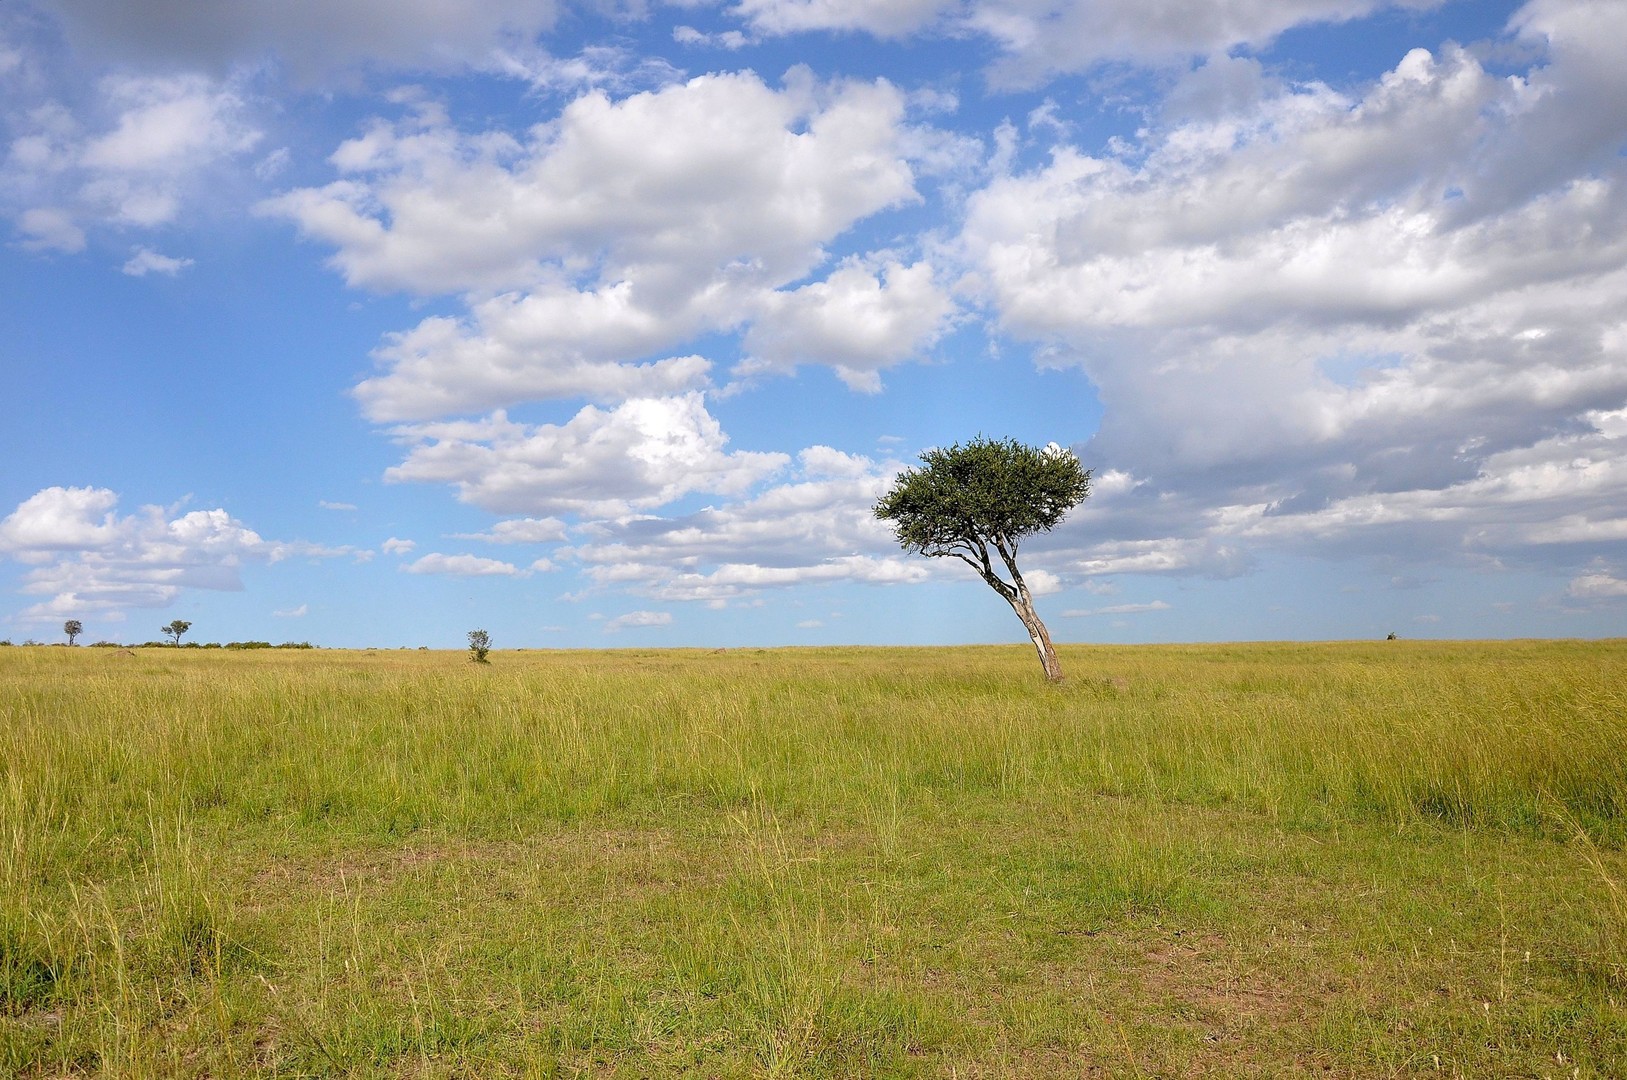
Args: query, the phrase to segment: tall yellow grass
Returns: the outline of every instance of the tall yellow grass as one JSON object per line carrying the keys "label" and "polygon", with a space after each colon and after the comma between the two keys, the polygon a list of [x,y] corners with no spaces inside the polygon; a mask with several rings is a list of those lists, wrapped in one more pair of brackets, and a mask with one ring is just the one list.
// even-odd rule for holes
{"label": "tall yellow grass", "polygon": [[[1166,916],[1278,934],[1279,925],[1234,904],[1323,912],[1325,882],[1394,872],[1418,890],[1446,851],[1432,836],[1461,836],[1466,900],[1395,897],[1346,944],[1307,938],[1328,970],[1393,963],[1402,992],[1394,1001],[1338,1000],[1284,1035],[1259,1029],[1227,1068],[1266,1075],[1320,1039],[1351,1076],[1378,1059],[1406,1062],[1407,1027],[1373,1019],[1396,1011],[1481,1070],[1524,1069],[1553,1055],[1531,1031],[1557,1031],[1561,1054],[1592,1051],[1596,1076],[1627,1043],[1627,905],[1621,898],[1627,825],[1627,648],[1626,642],[1391,643],[1062,648],[1066,683],[1046,685],[1025,648],[494,652],[487,666],[456,653],[0,648],[0,1072],[48,1075],[501,1075],[542,1060],[563,1072],[856,1075],[923,1071],[1045,1075],[1079,1059],[1045,1057],[1057,1045],[1094,1046],[1095,1061],[1163,1054],[1151,1071],[1192,1069],[1207,1044],[1170,1044],[1168,1024],[1105,1022],[1050,982],[1059,963],[1125,1016],[1165,1006],[1096,981],[1092,947],[1143,974],[1163,972],[1150,945],[1068,936],[1115,924],[1155,935]],[[1446,971],[1475,983],[1490,1025],[1494,984],[1507,1012],[1484,1031],[1405,997]],[[1278,864],[1275,838],[1345,836],[1325,868],[1302,850],[1282,888],[1238,877]],[[1533,851],[1568,875],[1553,894],[1516,870],[1475,878]],[[1418,858],[1370,842],[1390,834],[1420,845]],[[1452,906],[1479,904],[1446,941]]]}

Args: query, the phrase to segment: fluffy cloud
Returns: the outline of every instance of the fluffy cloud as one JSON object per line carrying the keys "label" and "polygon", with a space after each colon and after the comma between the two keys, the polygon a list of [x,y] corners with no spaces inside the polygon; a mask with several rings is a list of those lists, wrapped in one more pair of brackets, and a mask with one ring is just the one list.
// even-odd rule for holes
{"label": "fluffy cloud", "polygon": [[1076,71],[1105,60],[1123,59],[1156,63],[1224,53],[1238,46],[1264,46],[1289,28],[1312,23],[1341,22],[1391,7],[1433,8],[1443,0],[973,0],[963,24],[995,41],[1004,55],[990,68],[990,79],[998,84],[1030,86],[1058,72]]}
{"label": "fluffy cloud", "polygon": [[166,256],[145,247],[138,247],[132,256],[122,267],[122,272],[128,276],[141,277],[154,273],[174,277],[181,270],[194,264],[192,259]]}
{"label": "fluffy cloud", "polygon": [[386,480],[454,484],[461,500],[498,513],[574,513],[607,517],[666,504],[693,492],[739,495],[789,462],[784,454],[725,451],[726,437],[697,392],[678,397],[632,399],[610,410],[587,406],[565,424],[531,426],[510,421],[501,413],[481,421],[421,424],[397,429],[398,436],[411,444],[405,462],[387,471]]}
{"label": "fluffy cloud", "polygon": [[115,514],[118,496],[108,489],[51,487],[43,490],[26,500],[0,523],[0,551],[23,562],[46,562],[58,552],[106,548],[118,540],[120,526]]}
{"label": "fluffy cloud", "polygon": [[930,338],[943,306],[926,267],[886,267],[884,283],[853,270],[833,284],[776,297],[774,291],[816,270],[829,243],[862,218],[918,198],[910,165],[905,96],[886,82],[819,82],[799,68],[777,90],[750,73],[713,75],[615,100],[600,90],[581,96],[527,134],[456,132],[438,107],[420,102],[403,121],[376,124],[332,155],[344,178],[324,187],[296,189],[264,204],[263,211],[292,219],[303,234],[336,247],[333,262],[354,286],[470,295],[467,317],[433,317],[385,343],[377,355],[387,371],[358,387],[358,396],[376,420],[421,419],[541,398],[583,396],[607,402],[634,395],[674,393],[701,384],[708,364],[695,356],[633,365],[705,332],[730,331],[761,313],[814,322],[821,311],[863,310],[875,326],[846,340],[826,329],[835,362],[859,373],[893,361]]}
{"label": "fluffy cloud", "polygon": [[[863,216],[914,197],[911,171],[898,152],[904,98],[886,82],[825,85],[798,71],[777,91],[749,73],[712,75],[616,101],[600,91],[577,98],[554,120],[518,139],[500,131],[466,136],[450,128],[440,110],[427,107],[397,124],[378,123],[365,135],[342,145],[332,159],[347,178],[324,188],[296,190],[267,207],[294,220],[305,233],[339,248],[334,260],[351,283],[374,288],[443,292],[531,285],[568,265],[593,265],[602,288],[626,281],[650,291],[649,305],[696,299],[696,293],[730,286],[729,270],[788,282],[810,269],[823,243]],[[699,269],[706,274],[700,287],[687,278]]]}
{"label": "fluffy cloud", "polygon": [[683,45],[702,45],[725,48],[731,50],[737,50],[755,42],[752,38],[738,31],[725,31],[720,33],[708,34],[686,25],[679,25],[673,29],[673,40]]}
{"label": "fluffy cloud", "polygon": [[439,553],[428,553],[413,562],[402,566],[401,571],[414,574],[430,574],[460,577],[496,576],[520,576],[525,573],[510,563],[466,554],[450,555]]}
{"label": "fluffy cloud", "polygon": [[1156,63],[1223,53],[1237,46],[1264,46],[1287,29],[1309,23],[1346,21],[1390,7],[1433,8],[1442,0],[903,0],[879,4],[868,0],[739,0],[729,9],[762,35],[815,31],[860,31],[884,38],[898,38],[929,30],[958,35],[975,34],[993,41],[1002,54],[988,74],[998,84],[1031,86],[1056,73],[1080,70],[1107,60],[1127,60]]}
{"label": "fluffy cloud", "polygon": [[660,600],[700,602],[719,607],[774,589],[814,583],[861,582],[880,584],[920,582],[936,569],[926,561],[901,555],[887,527],[875,519],[871,509],[900,467],[894,462],[878,463],[826,447],[812,447],[799,454],[796,475],[749,498],[674,518],[642,516],[586,523],[580,530],[589,539],[557,554],[581,567],[588,579],[601,587],[625,588]]}
{"label": "fluffy cloud", "polygon": [[497,522],[488,532],[471,534],[455,534],[454,538],[476,540],[499,544],[533,544],[564,540],[566,535],[566,524],[558,518],[549,517],[540,519],[532,518],[509,519]]}
{"label": "fluffy cloud", "polygon": [[[191,73],[159,76],[115,75],[101,79],[84,119],[54,101],[42,101],[4,117],[14,131],[0,170],[0,199],[10,205],[25,248],[71,252],[85,247],[85,224],[148,228],[174,222],[184,201],[217,164],[246,153],[260,141],[261,134],[245,117],[246,107],[238,87]],[[174,272],[188,264],[141,249],[125,268],[127,273]]]}
{"label": "fluffy cloud", "polygon": [[839,377],[853,389],[874,393],[882,389],[880,370],[909,358],[939,338],[952,311],[952,302],[934,283],[931,265],[922,261],[907,267],[891,260],[875,272],[856,259],[847,261],[824,280],[767,296],[743,343],[749,357],[738,369],[739,374],[792,369],[799,363],[822,363],[834,367]]}
{"label": "fluffy cloud", "polygon": [[610,619],[605,623],[604,632],[611,633],[630,628],[651,628],[669,626],[673,621],[670,613],[645,610],[638,610]]}
{"label": "fluffy cloud", "polygon": [[738,0],[730,12],[744,18],[761,34],[781,34],[816,30],[863,31],[882,37],[902,37],[922,29],[959,6],[958,0],[900,0],[894,3],[874,3],[869,0]]}
{"label": "fluffy cloud", "polygon": [[678,336],[670,326],[619,310],[615,288],[608,295],[567,290],[500,297],[474,304],[470,320],[433,316],[409,331],[394,335],[374,353],[389,373],[362,381],[353,391],[368,415],[377,420],[421,419],[533,400],[584,397],[599,401],[615,401],[631,397],[679,393],[706,385],[710,362],[699,356],[671,357],[648,363],[618,363],[613,357],[641,352]]}
{"label": "fluffy cloud", "polygon": [[271,51],[304,79],[326,76],[366,62],[418,67],[460,64],[484,59],[496,45],[524,41],[552,25],[557,11],[549,0],[280,0],[276,4],[249,0],[129,0],[113,4],[92,0],[35,0],[40,6],[57,14],[80,50],[115,63],[143,62],[223,69],[237,62],[256,62]]}
{"label": "fluffy cloud", "polygon": [[1461,552],[1463,557],[1573,558],[1578,544],[1619,541],[1626,446],[1616,419],[1627,402],[1627,328],[1618,301],[1627,285],[1627,115],[1599,104],[1627,96],[1627,72],[1604,59],[1627,24],[1621,5],[1538,3],[1513,24],[1541,60],[1520,78],[1496,77],[1466,50],[1413,51],[1360,96],[1273,82],[1251,65],[1224,73],[1232,92],[1206,109],[1175,108],[1137,144],[1097,158],[1063,146],[1043,168],[1001,175],[970,200],[962,243],[972,274],[1005,330],[1041,343],[1043,363],[1081,365],[1095,382],[1105,410],[1101,431],[1080,453],[1107,480],[1076,522],[1045,541],[1080,573],[1162,572],[1228,574],[1246,570],[1259,547],[1405,558],[1408,551]]}
{"label": "fluffy cloud", "polygon": [[161,507],[149,506],[127,517],[117,514],[118,495],[107,489],[50,487],[28,498],[0,523],[0,554],[33,567],[24,577],[24,593],[49,597],[21,613],[23,619],[46,619],[93,614],[118,617],[129,607],[165,607],[185,589],[241,590],[240,567],[247,562],[274,562],[293,556],[336,556],[350,551],[294,542],[267,541],[220,509],[193,511],[171,519]]}
{"label": "fluffy cloud", "polygon": [[1576,577],[1569,585],[1568,595],[1577,599],[1588,600],[1627,597],[1627,581],[1604,571],[1598,571]]}
{"label": "fluffy cloud", "polygon": [[200,76],[180,75],[164,77],[110,76],[102,82],[102,92],[108,104],[118,112],[112,129],[88,138],[78,152],[79,163],[88,168],[112,174],[162,173],[253,147],[260,134],[243,126],[236,117],[243,105],[234,91]]}
{"label": "fluffy cloud", "polygon": [[86,245],[86,234],[75,222],[71,213],[59,207],[35,207],[24,211],[17,216],[16,227],[21,236],[20,246],[29,251],[53,251],[70,254],[82,251]]}

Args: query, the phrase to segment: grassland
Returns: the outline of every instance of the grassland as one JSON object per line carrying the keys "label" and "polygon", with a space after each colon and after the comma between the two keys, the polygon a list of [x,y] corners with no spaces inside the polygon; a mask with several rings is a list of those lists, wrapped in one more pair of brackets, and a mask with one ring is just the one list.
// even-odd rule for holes
{"label": "grassland", "polygon": [[1368,644],[1062,648],[1067,683],[1045,685],[1028,649],[498,652],[482,667],[457,654],[0,648],[0,1075],[58,1076],[1300,1076],[1623,1077],[1627,1062],[1627,643]]}

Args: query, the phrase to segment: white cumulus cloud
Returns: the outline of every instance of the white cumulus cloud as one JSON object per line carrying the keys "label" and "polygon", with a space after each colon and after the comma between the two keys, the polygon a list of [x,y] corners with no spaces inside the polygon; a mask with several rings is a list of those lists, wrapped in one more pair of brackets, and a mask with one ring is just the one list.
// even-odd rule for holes
{"label": "white cumulus cloud", "polygon": [[699,393],[677,397],[633,399],[608,410],[588,405],[563,425],[529,425],[509,421],[502,413],[477,421],[420,424],[397,429],[399,437],[411,444],[405,462],[387,471],[386,480],[453,484],[461,500],[500,513],[574,513],[608,516],[664,505],[692,492],[739,495],[785,466],[789,459],[783,454],[725,450],[727,439]]}
{"label": "white cumulus cloud", "polygon": [[525,133],[457,131],[439,107],[422,102],[398,122],[379,121],[332,155],[341,178],[326,186],[295,189],[263,204],[263,212],[291,219],[303,234],[334,247],[333,262],[354,286],[467,295],[470,311],[463,317],[434,316],[385,342],[376,353],[385,371],[356,388],[366,410],[379,420],[421,419],[552,397],[584,396],[600,401],[679,392],[703,384],[708,366],[703,358],[662,356],[700,333],[732,330],[762,312],[797,311],[809,322],[820,308],[844,307],[883,323],[850,341],[826,329],[835,364],[863,375],[930,340],[943,308],[925,267],[884,267],[884,283],[869,276],[871,299],[849,272],[819,294],[775,298],[774,292],[819,268],[826,245],[860,220],[916,199],[905,95],[887,82],[821,81],[796,68],[777,89],[750,72],[712,75],[617,99],[599,90],[575,98],[554,119]]}
{"label": "white cumulus cloud", "polygon": [[126,517],[117,513],[118,496],[109,489],[51,487],[34,494],[0,522],[0,555],[33,567],[24,577],[23,593],[48,597],[21,613],[23,619],[48,619],[89,614],[119,617],[130,607],[165,607],[188,589],[241,590],[240,567],[249,562],[273,563],[292,556],[330,557],[352,553],[350,548],[331,548],[300,542],[268,541],[221,509],[191,511],[172,518],[162,507],[148,506]]}
{"label": "white cumulus cloud", "polygon": [[533,544],[564,540],[567,532],[565,523],[559,518],[550,517],[546,518],[520,518],[497,521],[488,532],[469,534],[453,534],[454,539],[478,540],[498,544]]}
{"label": "white cumulus cloud", "polygon": [[1570,582],[1567,592],[1572,598],[1587,600],[1627,597],[1627,581],[1605,570],[1599,570],[1576,577]]}
{"label": "white cumulus cloud", "polygon": [[673,620],[671,613],[645,610],[637,610],[609,619],[604,626],[604,632],[611,633],[626,629],[663,627],[671,624]]}
{"label": "white cumulus cloud", "polygon": [[985,37],[1001,54],[987,72],[992,81],[1004,85],[1030,86],[1058,73],[1080,70],[1105,61],[1122,60],[1156,64],[1226,52],[1238,46],[1264,46],[1288,29],[1305,24],[1343,22],[1389,8],[1428,8],[1443,0],[896,0],[882,4],[868,0],[737,0],[729,10],[744,19],[759,35],[778,35],[814,31],[861,31],[883,38],[902,38],[927,32]]}
{"label": "white cumulus cloud", "polygon": [[425,554],[410,564],[401,565],[402,572],[417,574],[431,574],[461,577],[497,576],[522,576],[525,572],[507,562],[465,554],[450,555],[433,552]]}
{"label": "white cumulus cloud", "polygon": [[1231,61],[1206,109],[1184,100],[1128,143],[1095,155],[1062,145],[1039,167],[1003,171],[970,198],[961,244],[977,287],[1006,331],[1040,344],[1042,364],[1080,366],[1094,382],[1105,412],[1099,433],[1079,451],[1098,476],[1097,497],[1043,544],[1077,573],[1244,573],[1260,548],[1390,559],[1446,550],[1468,558],[1565,558],[1566,544],[1609,540],[1621,527],[1627,447],[1611,420],[1627,402],[1627,325],[1619,304],[1627,279],[1627,112],[1603,104],[1627,96],[1627,69],[1606,59],[1627,27],[1627,6],[1587,3],[1531,5],[1513,22],[1518,44],[1536,58],[1519,77],[1496,75],[1469,49],[1411,50],[1373,84],[1350,91],[1278,81]]}
{"label": "white cumulus cloud", "polygon": [[257,62],[272,51],[303,80],[327,79],[370,62],[413,67],[455,67],[486,60],[497,47],[526,40],[552,25],[558,11],[550,0],[279,0],[275,4],[251,0],[129,0],[115,4],[92,0],[39,0],[40,6],[59,15],[71,39],[82,50],[117,65],[160,63],[188,68],[220,68],[243,62]]}
{"label": "white cumulus cloud", "polygon": [[123,273],[130,276],[141,277],[151,274],[174,276],[187,267],[193,265],[193,259],[167,256],[146,247],[138,247],[122,268]]}
{"label": "white cumulus cloud", "polygon": [[824,279],[791,290],[769,293],[743,344],[749,358],[738,368],[742,375],[769,369],[788,370],[806,362],[830,365],[848,386],[868,393],[882,390],[880,371],[920,353],[942,334],[955,305],[934,282],[932,267],[924,261],[906,267],[893,260],[873,271],[859,260],[849,260]]}
{"label": "white cumulus cloud", "polygon": [[[224,165],[252,150],[262,138],[238,85],[192,72],[154,75],[112,74],[97,81],[91,97],[73,110],[47,97],[7,115],[15,134],[0,167],[0,197],[15,208],[12,216],[26,248],[73,253],[86,247],[86,228],[146,229],[175,222],[187,200],[198,197],[207,178]],[[126,274],[173,273],[189,264],[140,247],[125,267]]]}

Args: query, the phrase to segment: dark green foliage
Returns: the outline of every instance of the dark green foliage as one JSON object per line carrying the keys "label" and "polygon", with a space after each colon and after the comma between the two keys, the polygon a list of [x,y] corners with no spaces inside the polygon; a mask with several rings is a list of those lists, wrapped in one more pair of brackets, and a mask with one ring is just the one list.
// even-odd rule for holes
{"label": "dark green foliage", "polygon": [[76,639],[83,631],[83,625],[81,621],[76,619],[71,619],[64,622],[63,631],[68,638],[68,643],[70,646],[74,644]]}
{"label": "dark green foliage", "polygon": [[490,637],[487,631],[479,629],[468,633],[470,658],[472,662],[484,664],[489,663],[488,656],[490,645]]}
{"label": "dark green foliage", "polygon": [[240,650],[267,649],[308,649],[312,648],[309,642],[286,642],[274,645],[268,641],[252,641],[228,642],[223,647],[227,649]]}
{"label": "dark green foliage", "polygon": [[188,621],[176,619],[170,623],[160,628],[163,633],[170,635],[173,639],[173,645],[180,646],[180,638],[190,629],[192,623]]}
{"label": "dark green foliage", "polygon": [[876,517],[893,523],[898,540],[905,549],[929,556],[976,556],[979,549],[993,544],[1014,550],[1022,537],[1052,529],[1089,494],[1090,474],[1071,453],[1056,447],[1034,448],[1010,439],[998,440],[979,437],[964,444],[922,453],[922,468],[904,472],[875,508]]}

